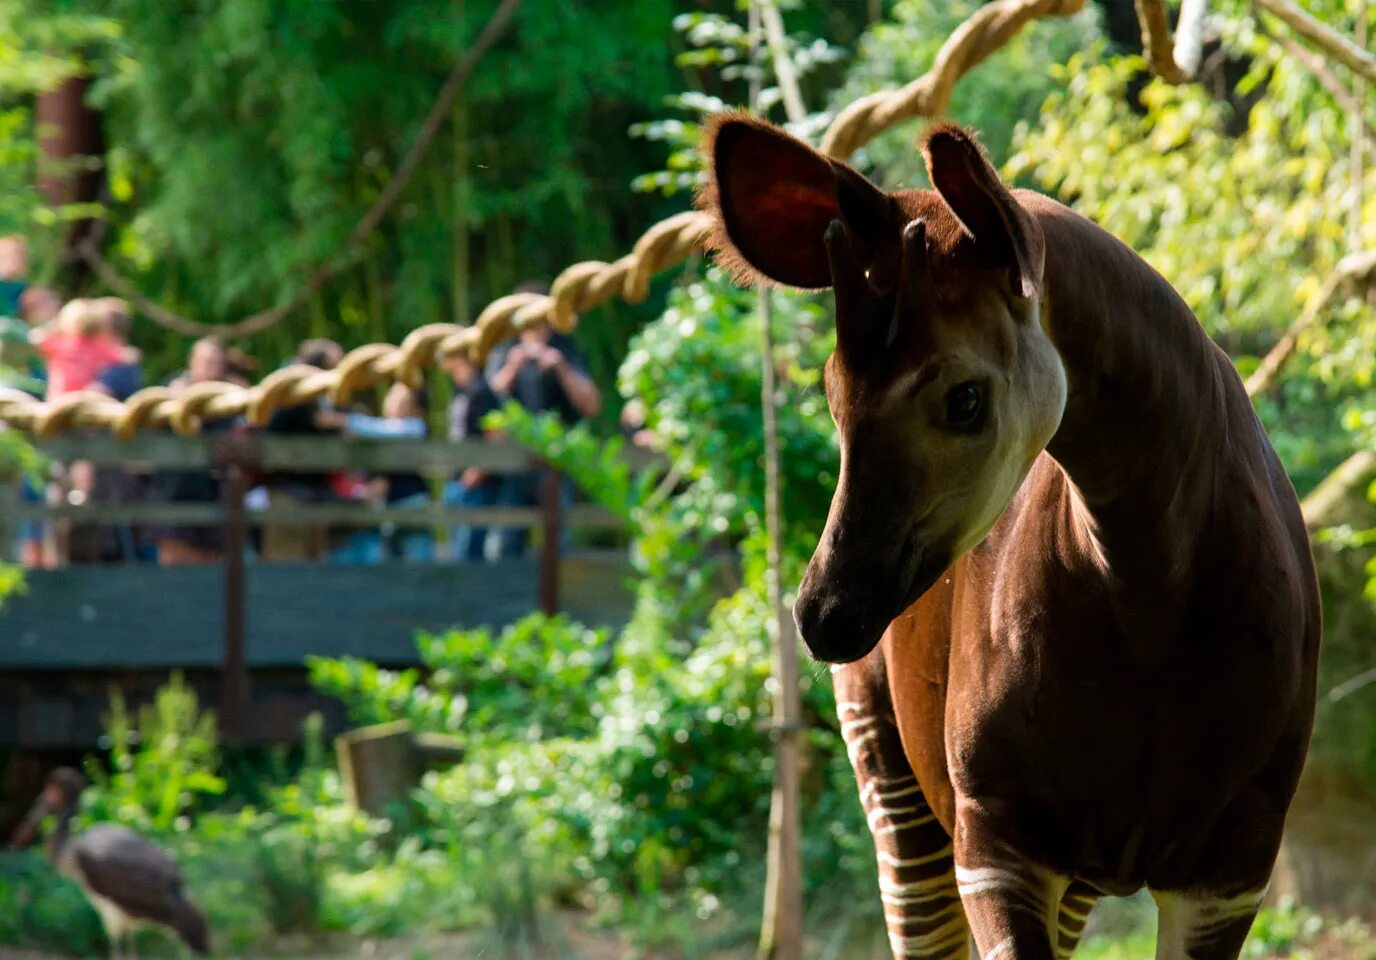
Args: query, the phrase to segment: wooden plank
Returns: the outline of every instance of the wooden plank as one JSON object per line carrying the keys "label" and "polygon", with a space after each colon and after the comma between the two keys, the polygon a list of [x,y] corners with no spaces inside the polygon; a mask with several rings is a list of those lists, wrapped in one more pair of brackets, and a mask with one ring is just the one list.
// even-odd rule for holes
{"label": "wooden plank", "polygon": [[[109,671],[0,671],[0,750],[45,751],[91,751],[101,746],[102,717],[108,715],[110,690],[120,689],[131,712],[152,701],[158,688],[167,682],[168,671],[158,668]],[[327,737],[346,728],[343,705],[310,689],[305,672],[300,667],[289,669],[261,669],[253,671],[252,699],[246,715],[245,732],[247,742],[299,742],[305,718],[314,711],[323,714]],[[186,682],[196,691],[203,707],[214,708],[220,680],[218,670],[190,670],[185,673]]]}
{"label": "wooden plank", "polygon": [[[511,441],[451,440],[370,440],[323,436],[296,436],[277,434],[254,434],[253,441],[265,469],[279,471],[357,469],[380,473],[412,471],[453,474],[471,465],[498,472],[524,471],[535,467],[532,453]],[[103,466],[123,466],[129,469],[206,469],[214,463],[214,446],[221,438],[214,435],[179,436],[171,434],[141,433],[126,441],[105,433],[66,433],[34,442],[40,451],[61,462],[82,458]],[[658,454],[628,446],[622,456],[633,470],[643,470],[663,460]]]}
{"label": "wooden plank", "polygon": [[[453,626],[503,626],[534,610],[536,595],[535,560],[525,559],[498,564],[416,565],[391,564],[381,568],[301,564],[251,565],[247,571],[247,662],[251,668],[297,666],[306,655],[354,655],[395,665],[416,663],[414,636],[418,630],[438,631]],[[224,576],[219,566],[156,568],[132,565],[121,567],[81,567],[29,573],[27,594],[11,599],[0,616],[0,671],[119,670],[138,668],[215,668],[220,666]],[[626,558],[621,551],[586,551],[565,556],[562,567],[567,612],[588,623],[619,625],[627,621],[631,605]]]}
{"label": "wooden plank", "polygon": [[[459,525],[534,528],[541,523],[541,513],[536,507],[449,507],[436,503],[421,507],[377,507],[364,503],[340,502],[273,507],[247,512],[249,526],[279,525],[284,526],[376,527],[386,524],[401,528],[432,528]],[[218,526],[225,522],[226,512],[222,503],[128,502],[53,505],[22,503],[12,509],[13,515],[21,519],[70,519],[80,526],[128,523],[162,526]],[[563,513],[566,526],[597,529],[617,529],[625,525],[617,515],[596,504],[577,504]]]}

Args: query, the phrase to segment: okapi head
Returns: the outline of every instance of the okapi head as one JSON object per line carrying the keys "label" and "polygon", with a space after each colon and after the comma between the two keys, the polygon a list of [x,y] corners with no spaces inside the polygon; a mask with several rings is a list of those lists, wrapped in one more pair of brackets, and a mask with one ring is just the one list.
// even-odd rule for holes
{"label": "okapi head", "polygon": [[827,522],[798,594],[794,615],[810,652],[821,661],[850,662],[870,652],[890,622],[926,591],[952,562],[986,535],[1059,425],[1066,398],[1065,370],[1040,318],[1044,249],[1041,229],[1004,186],[971,134],[953,125],[936,125],[921,144],[933,189],[886,193],[850,167],[826,157],[774,126],[734,113],[714,122],[707,135],[713,176],[699,203],[719,218],[713,245],[720,260],[744,282],[769,282],[806,289],[835,288],[837,344],[825,367],[826,395],[840,437],[841,467]]}

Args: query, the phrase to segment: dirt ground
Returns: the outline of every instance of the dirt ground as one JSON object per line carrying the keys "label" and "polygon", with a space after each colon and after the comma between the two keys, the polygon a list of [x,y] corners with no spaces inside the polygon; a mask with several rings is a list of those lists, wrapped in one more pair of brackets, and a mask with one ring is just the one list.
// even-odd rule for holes
{"label": "dirt ground", "polygon": [[[337,937],[281,943],[268,954],[245,955],[242,960],[689,960],[681,950],[644,950],[633,947],[625,937],[614,931],[589,930],[576,919],[561,918],[538,947],[497,948],[491,931],[432,935],[414,938],[363,938]],[[1336,933],[1325,933],[1298,954],[1267,954],[1257,960],[1295,960],[1296,955],[1319,960],[1376,960],[1376,944],[1355,948],[1350,940]],[[66,960],[70,958],[33,951],[0,947],[0,960]],[[713,951],[693,960],[753,960],[754,952],[748,945],[736,949]],[[874,952],[865,951],[863,957],[846,950],[846,960],[890,960],[881,943],[876,943]],[[817,943],[807,953],[809,960],[830,953]],[[166,951],[158,951],[158,956],[174,956]]]}
{"label": "dirt ground", "polygon": [[[242,960],[685,960],[681,951],[648,951],[635,949],[625,936],[613,931],[591,929],[576,915],[558,916],[548,924],[541,944],[497,947],[494,931],[480,931],[401,938],[360,938],[344,936],[281,942],[266,954],[242,955]],[[34,951],[0,947],[0,960],[66,960],[70,958]],[[710,960],[753,960],[753,950],[743,948],[738,950],[712,952]],[[168,950],[158,950],[157,957],[175,956]]]}

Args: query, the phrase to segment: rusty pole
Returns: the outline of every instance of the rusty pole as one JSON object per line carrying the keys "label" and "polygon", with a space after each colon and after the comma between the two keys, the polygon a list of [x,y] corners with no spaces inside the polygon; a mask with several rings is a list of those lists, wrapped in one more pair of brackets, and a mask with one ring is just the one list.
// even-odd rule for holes
{"label": "rusty pole", "polygon": [[538,575],[538,601],[541,611],[550,617],[559,612],[561,535],[562,525],[562,479],[560,473],[550,465],[546,464],[541,466],[539,494],[542,536]]}
{"label": "rusty pole", "polygon": [[245,471],[248,452],[237,439],[232,437],[216,452],[223,469],[222,497],[226,513],[224,527],[224,641],[221,676],[221,727],[224,740],[231,743],[244,741],[246,732],[244,726],[249,694],[249,681],[245,657],[246,591],[245,549],[247,521],[245,509],[246,478]]}

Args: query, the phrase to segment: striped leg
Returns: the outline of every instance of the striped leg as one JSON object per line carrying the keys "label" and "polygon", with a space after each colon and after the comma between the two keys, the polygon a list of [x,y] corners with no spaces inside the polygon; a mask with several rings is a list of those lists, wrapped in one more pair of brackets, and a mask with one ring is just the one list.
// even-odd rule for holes
{"label": "striped leg", "polygon": [[1059,909],[1057,932],[1057,960],[1069,960],[1079,943],[1084,931],[1089,914],[1098,897],[1097,892],[1093,888],[1075,881],[1062,898]]}
{"label": "striped leg", "polygon": [[1262,889],[1230,898],[1201,896],[1188,894],[1151,892],[1159,907],[1157,960],[1237,960],[1266,891]]}
{"label": "striped leg", "polygon": [[951,841],[929,806],[908,763],[888,703],[886,689],[873,682],[872,665],[861,663],[833,670],[841,729],[859,788],[860,797],[875,844],[880,887],[889,938],[895,960],[968,960],[969,933],[956,889]]}
{"label": "striped leg", "polygon": [[982,960],[1057,960],[1059,935],[1056,931],[1068,882],[1030,863],[1010,859],[994,865],[968,866],[958,865],[955,870],[960,896]]}

